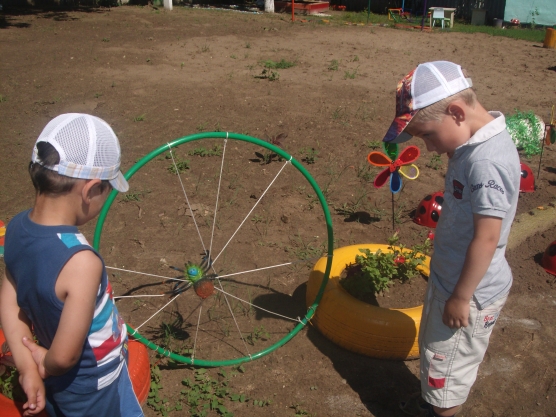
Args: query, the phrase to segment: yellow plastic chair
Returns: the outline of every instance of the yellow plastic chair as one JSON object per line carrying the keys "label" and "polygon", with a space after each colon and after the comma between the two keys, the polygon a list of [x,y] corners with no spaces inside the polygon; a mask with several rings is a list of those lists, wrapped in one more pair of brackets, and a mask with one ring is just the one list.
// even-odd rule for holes
{"label": "yellow plastic chair", "polygon": [[434,27],[435,23],[435,21],[440,20],[441,24],[441,28],[444,29],[446,20],[448,22],[448,26],[450,26],[451,19],[446,17],[445,16],[444,8],[435,8],[433,9],[432,18],[432,23],[431,27]]}

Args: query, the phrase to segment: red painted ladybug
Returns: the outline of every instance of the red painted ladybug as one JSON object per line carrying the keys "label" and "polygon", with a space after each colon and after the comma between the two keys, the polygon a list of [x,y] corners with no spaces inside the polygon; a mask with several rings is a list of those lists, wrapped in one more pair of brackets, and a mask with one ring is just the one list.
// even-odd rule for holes
{"label": "red painted ladybug", "polygon": [[541,263],[545,271],[553,275],[556,275],[556,240],[548,246],[543,255]]}
{"label": "red painted ladybug", "polygon": [[426,196],[420,203],[415,212],[413,219],[414,222],[420,225],[433,228],[435,229],[440,216],[444,199],[443,195],[443,191],[438,191],[434,193]]}
{"label": "red painted ladybug", "polygon": [[535,182],[533,173],[530,167],[523,163],[521,163],[521,172],[520,187],[519,192],[535,192]]}

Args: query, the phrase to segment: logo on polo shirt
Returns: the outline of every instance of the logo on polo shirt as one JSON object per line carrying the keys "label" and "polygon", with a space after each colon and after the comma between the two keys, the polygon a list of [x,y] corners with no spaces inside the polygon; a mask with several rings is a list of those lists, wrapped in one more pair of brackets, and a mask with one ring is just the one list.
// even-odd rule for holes
{"label": "logo on polo shirt", "polygon": [[459,182],[460,181],[454,180],[453,181],[453,194],[456,199],[462,199],[463,192],[464,188],[464,185]]}

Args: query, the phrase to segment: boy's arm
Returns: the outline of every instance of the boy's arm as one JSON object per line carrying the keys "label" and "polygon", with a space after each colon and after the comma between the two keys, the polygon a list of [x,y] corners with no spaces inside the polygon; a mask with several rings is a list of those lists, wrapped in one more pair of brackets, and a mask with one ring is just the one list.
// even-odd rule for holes
{"label": "boy's arm", "polygon": [[469,302],[473,295],[477,287],[488,269],[493,257],[499,241],[502,223],[502,218],[474,214],[474,236],[468,247],[464,265],[458,281],[452,294],[446,302],[443,315],[443,323],[450,328],[468,327],[469,307]]}
{"label": "boy's arm", "polygon": [[23,345],[22,340],[24,337],[32,341],[31,325],[30,321],[26,315],[19,307],[17,303],[16,288],[12,278],[6,269],[0,293],[0,319],[2,324],[2,328],[8,344],[17,369],[20,375],[19,381],[27,397],[27,401],[24,405],[24,416],[31,416],[39,413],[45,406],[45,391],[43,382],[40,376],[36,365],[28,349]]}
{"label": "boy's arm", "polygon": [[103,271],[102,262],[92,251],[86,250],[77,253],[68,261],[60,273],[55,288],[57,297],[64,302],[64,305],[59,324],[51,346],[42,359],[42,365],[48,375],[61,375],[69,371],[78,361],[81,356],[84,343],[92,322],[96,299]]}

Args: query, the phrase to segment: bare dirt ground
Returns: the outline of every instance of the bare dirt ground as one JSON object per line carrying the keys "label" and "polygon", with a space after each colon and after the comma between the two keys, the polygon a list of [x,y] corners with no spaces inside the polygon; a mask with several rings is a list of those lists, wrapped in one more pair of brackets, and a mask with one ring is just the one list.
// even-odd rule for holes
{"label": "bare dirt ground", "polygon": [[[32,205],[32,188],[26,170],[34,141],[49,119],[66,112],[85,112],[99,116],[112,125],[122,143],[124,172],[150,151],[174,139],[202,131],[230,131],[265,139],[287,132],[282,148],[301,161],[311,147],[319,152],[314,164],[303,164],[325,192],[333,222],[336,247],[359,243],[385,243],[392,230],[390,192],[371,186],[377,171],[365,169],[369,142],[380,141],[394,114],[394,92],[397,81],[420,62],[443,59],[458,62],[471,73],[480,101],[488,108],[509,113],[532,110],[546,120],[556,99],[556,52],[536,44],[480,34],[424,33],[373,26],[342,26],[311,21],[291,23],[287,15],[258,15],[214,10],[176,9],[171,12],[149,8],[121,7],[112,9],[71,12],[8,11],[0,15],[0,142],[1,146],[0,219],[6,221]],[[514,286],[464,411],[466,416],[556,416],[556,315],[556,280],[539,265],[543,251],[556,237],[553,214],[539,219],[539,206],[547,207],[554,199],[556,180],[556,151],[546,147],[535,192],[521,195],[518,211],[522,234],[507,255],[514,272]],[[244,372],[231,371],[230,389],[251,399],[246,402],[225,402],[235,416],[400,416],[398,401],[418,389],[418,361],[396,362],[367,358],[337,347],[309,326],[282,347],[260,359],[243,365]],[[130,181],[130,195],[118,197],[107,224],[100,251],[111,265],[154,259],[161,264],[182,265],[188,259],[175,248],[178,241],[187,241],[194,235],[180,192],[167,189],[169,160],[163,155],[155,159],[153,171],[143,171]],[[285,253],[313,255],[323,246],[324,219],[306,180],[288,173],[277,194],[248,225],[239,245],[229,250],[228,267],[241,260],[254,267],[264,266],[263,258],[277,260]],[[406,246],[423,242],[429,230],[411,222],[411,213],[426,194],[442,189],[446,157],[437,160],[416,141],[421,150],[419,179],[407,182],[395,201],[396,225]],[[256,159],[260,150],[233,145],[229,149],[230,160],[240,171],[226,179],[228,210],[225,219],[230,220],[260,197],[267,181],[284,163],[277,160],[262,166]],[[309,271],[306,267],[291,270],[273,302],[296,314],[305,310],[304,287]],[[161,387],[169,409],[177,403],[184,377],[192,378],[193,370],[186,366],[171,367],[152,353],[152,363],[158,363],[162,372]],[[213,164],[208,157],[190,155],[195,146],[176,149],[176,155],[204,174]],[[150,310],[149,302],[120,305],[126,320],[135,323]],[[203,191],[214,178],[190,175],[185,175],[203,204]],[[268,60],[296,62],[292,68],[275,70],[270,80],[261,63]],[[115,289],[128,289],[115,272],[111,274]],[[526,161],[537,175],[539,156]],[[87,225],[83,231],[92,242],[95,225]],[[186,406],[183,411],[171,411],[169,415],[188,415]],[[152,408],[145,407],[146,416],[158,415]],[[200,226],[203,234],[210,228],[209,221]],[[260,316],[244,315],[256,321]]]}

